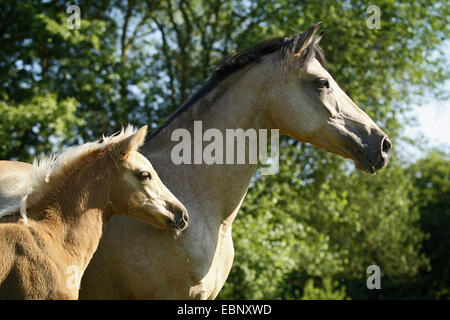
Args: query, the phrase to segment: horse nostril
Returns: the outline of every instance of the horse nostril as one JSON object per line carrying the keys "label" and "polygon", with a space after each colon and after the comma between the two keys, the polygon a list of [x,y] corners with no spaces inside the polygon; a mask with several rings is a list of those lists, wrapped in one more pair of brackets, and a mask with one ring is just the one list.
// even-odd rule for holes
{"label": "horse nostril", "polygon": [[387,154],[391,149],[392,148],[392,144],[390,140],[386,137],[385,137],[382,142],[382,152]]}
{"label": "horse nostril", "polygon": [[182,220],[185,222],[186,226],[189,222],[189,217],[186,211],[183,211],[182,218]]}

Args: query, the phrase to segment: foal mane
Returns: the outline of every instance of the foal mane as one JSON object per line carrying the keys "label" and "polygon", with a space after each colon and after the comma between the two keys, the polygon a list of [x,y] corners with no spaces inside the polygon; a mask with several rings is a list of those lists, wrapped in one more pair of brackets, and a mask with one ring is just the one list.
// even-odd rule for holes
{"label": "foal mane", "polygon": [[[137,132],[137,129],[130,125],[116,133],[109,136],[102,136],[101,139],[94,142],[90,142],[77,146],[69,148],[59,154],[54,154],[40,158],[35,158],[33,162],[33,166],[28,178],[30,182],[28,193],[21,198],[20,202],[9,206],[0,211],[0,219],[4,216],[13,215],[19,211],[25,222],[27,222],[26,208],[35,204],[47,195],[48,190],[57,179],[54,178],[63,174],[69,170],[80,161],[84,159],[94,152],[102,150],[111,145],[119,142],[129,137]],[[32,201],[29,200],[30,196],[32,196]]]}
{"label": "foal mane", "polygon": [[[170,122],[176,118],[209,93],[232,74],[244,68],[252,63],[257,62],[265,56],[277,51],[281,51],[281,63],[280,65],[282,70],[289,70],[291,67],[291,63],[296,52],[302,45],[306,39],[306,32],[304,33],[299,33],[293,37],[280,37],[272,38],[254,45],[250,48],[227,55],[215,66],[212,73],[203,86],[197,91],[179,108],[172,114],[166,122],[147,137],[147,141],[159,133],[170,124]],[[321,47],[317,43],[313,42],[306,48],[299,67],[301,71],[315,57],[324,68],[326,63],[324,53]]]}

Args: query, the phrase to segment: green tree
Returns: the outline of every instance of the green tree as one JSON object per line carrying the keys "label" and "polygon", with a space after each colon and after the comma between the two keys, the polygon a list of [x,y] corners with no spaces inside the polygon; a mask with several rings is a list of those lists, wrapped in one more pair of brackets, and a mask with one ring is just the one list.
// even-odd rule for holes
{"label": "green tree", "polygon": [[415,284],[418,289],[421,296],[430,299],[450,299],[450,254],[448,249],[450,245],[450,239],[448,232],[450,225],[450,156],[439,151],[433,151],[429,155],[413,164],[408,170],[412,178],[416,191],[412,196],[413,200],[420,210],[420,220],[422,229],[428,236],[423,245],[423,252],[430,260],[431,267],[427,270],[422,271]]}
{"label": "green tree", "polygon": [[[420,251],[424,235],[419,226],[419,214],[409,196],[414,187],[405,171],[393,160],[389,167],[373,177],[349,170],[342,170],[342,166],[336,165],[336,157],[323,154],[320,162],[311,162],[311,167],[303,169],[307,157],[308,149],[297,155],[289,148],[283,148],[280,162],[285,160],[290,169],[273,176],[265,176],[252,187],[233,228],[236,252],[235,264],[220,298],[283,298],[290,299],[311,298],[315,291],[325,290],[315,298],[344,296],[358,298],[351,293],[357,292],[360,297],[371,297],[366,287],[366,269],[370,264],[380,265],[383,275],[398,282],[414,278],[421,268],[427,267],[427,259]],[[307,283],[310,290],[305,291]],[[342,285],[336,287],[336,281]],[[383,294],[390,294],[383,289]]]}
{"label": "green tree", "polygon": [[[396,146],[410,103],[424,95],[446,97],[441,87],[450,74],[440,46],[449,33],[447,3],[430,0],[407,1],[377,0],[381,15],[381,29],[370,29],[366,26],[368,1],[306,1],[182,0],[154,1],[119,0],[75,1],[81,10],[81,29],[67,29],[67,3],[63,1],[21,1],[3,0],[0,5],[0,158],[28,161],[35,155],[96,138],[129,122],[157,127],[204,82],[216,63],[227,53],[245,48],[270,37],[291,35],[322,19],[325,34],[321,43],[328,60],[328,69],[340,85],[390,136]],[[446,191],[433,186],[444,186],[445,182],[435,182],[425,194],[433,194],[433,198],[421,197],[421,203],[416,202],[414,182],[395,157],[387,169],[372,177],[354,171],[348,161],[283,137],[281,152],[280,174],[268,177],[256,175],[233,229],[237,258],[220,298],[378,298],[411,295],[412,288],[402,293],[400,289],[415,285],[411,280],[427,274],[434,280],[421,290],[420,296],[448,298],[448,285],[440,286],[436,275],[448,279],[443,247],[436,245],[444,234],[443,227]],[[382,294],[369,294],[365,286],[365,267],[374,263],[380,266],[388,285]],[[422,166],[431,170],[425,163],[418,163],[417,173]],[[431,235],[425,242],[422,229]],[[417,192],[428,190],[426,183]]]}
{"label": "green tree", "polygon": [[[2,159],[30,160],[34,155],[54,150],[64,145],[77,143],[98,138],[101,134],[119,129],[121,125],[132,121],[138,124],[147,122],[148,118],[142,108],[153,95],[145,88],[152,74],[142,62],[142,43],[136,43],[140,32],[148,32],[147,24],[150,18],[147,4],[140,5],[134,1],[77,1],[81,11],[81,28],[71,30],[66,26],[70,13],[66,12],[68,5],[66,1],[2,1],[0,5],[0,110],[2,114],[0,133],[2,140],[0,155]],[[140,85],[145,89],[139,90]]]}

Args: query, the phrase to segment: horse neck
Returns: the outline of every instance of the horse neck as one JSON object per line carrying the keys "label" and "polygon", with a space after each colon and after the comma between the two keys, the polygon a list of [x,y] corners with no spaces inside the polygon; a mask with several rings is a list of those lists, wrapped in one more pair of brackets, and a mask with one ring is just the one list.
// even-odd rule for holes
{"label": "horse neck", "polygon": [[[142,152],[149,158],[162,180],[187,208],[190,213],[192,226],[196,221],[198,215],[201,221],[210,220],[214,223],[220,222],[231,223],[247,191],[251,179],[256,169],[256,164],[227,165],[223,164],[187,164],[175,165],[171,159],[171,151],[178,142],[171,142],[171,135],[174,130],[180,128],[187,129],[191,135],[191,152],[194,153],[194,121],[202,121],[203,132],[211,127],[221,130],[225,142],[225,129],[259,129],[268,127],[262,115],[261,109],[264,103],[261,99],[260,88],[244,78],[246,70],[235,72],[214,89],[173,119],[141,148]],[[205,142],[203,147],[209,143]]]}
{"label": "horse neck", "polygon": [[105,222],[112,216],[112,210],[109,205],[109,186],[115,182],[111,181],[111,172],[113,166],[103,166],[98,164],[77,169],[63,178],[57,177],[55,182],[48,188],[46,194],[38,202],[27,209],[27,215],[30,219],[30,225],[47,234],[62,249],[61,257],[66,257],[60,261],[66,261],[68,265],[75,265],[84,270],[96,249],[102,234]]}

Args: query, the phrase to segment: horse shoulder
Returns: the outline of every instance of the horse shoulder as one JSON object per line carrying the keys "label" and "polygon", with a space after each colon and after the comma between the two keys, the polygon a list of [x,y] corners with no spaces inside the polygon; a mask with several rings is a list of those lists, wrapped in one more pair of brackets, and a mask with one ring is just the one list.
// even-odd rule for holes
{"label": "horse shoulder", "polygon": [[9,223],[0,225],[0,239],[2,239],[0,247],[0,298],[13,299],[45,299],[54,296],[53,289],[60,280],[58,274],[60,274],[54,264],[49,262],[47,249],[43,247],[43,240],[35,234],[39,233],[34,228],[18,223]]}

